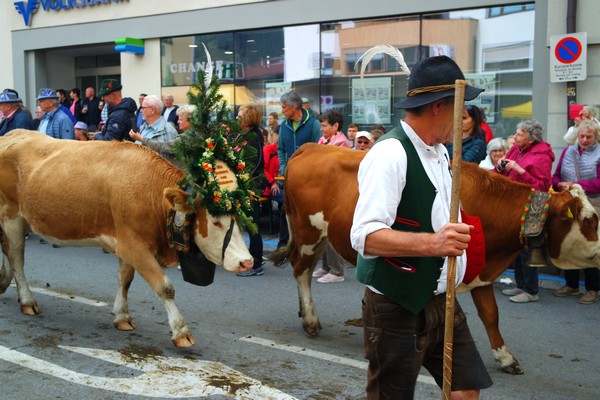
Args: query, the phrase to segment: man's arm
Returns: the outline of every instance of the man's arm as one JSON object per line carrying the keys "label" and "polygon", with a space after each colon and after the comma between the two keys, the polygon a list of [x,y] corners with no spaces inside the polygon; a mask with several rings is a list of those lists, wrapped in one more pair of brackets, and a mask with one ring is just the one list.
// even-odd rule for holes
{"label": "man's arm", "polygon": [[65,118],[61,118],[59,122],[59,134],[61,139],[70,139],[75,140],[73,124],[71,120],[67,115],[63,113]]}
{"label": "man's arm", "polygon": [[129,114],[119,110],[116,112],[112,113],[109,119],[106,123],[104,131],[95,135],[93,140],[102,140],[109,141],[114,140],[121,141],[125,139],[125,135],[129,136],[128,134],[131,128],[130,125],[130,117],[134,114]]}
{"label": "man's arm", "polygon": [[385,257],[432,257],[461,256],[466,249],[470,240],[470,232],[474,227],[461,223],[449,223],[443,227],[440,231],[433,233],[419,233],[399,231],[391,229],[381,229],[370,234],[366,237],[365,244],[365,254],[375,255]]}
{"label": "man's arm", "polygon": [[278,143],[277,152],[280,165],[279,172],[281,176],[284,176],[287,163],[287,160],[285,148],[282,138],[282,134],[280,134],[278,139]]}

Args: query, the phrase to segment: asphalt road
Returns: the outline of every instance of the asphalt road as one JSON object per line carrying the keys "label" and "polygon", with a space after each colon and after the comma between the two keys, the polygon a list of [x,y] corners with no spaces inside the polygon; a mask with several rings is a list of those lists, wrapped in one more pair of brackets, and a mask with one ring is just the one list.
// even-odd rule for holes
{"label": "asphalt road", "polygon": [[[95,248],[55,248],[41,244],[33,234],[26,245],[26,274],[43,314],[31,317],[20,314],[14,286],[0,297],[0,381],[3,399],[118,399],[173,398],[306,399],[323,400],[364,398],[366,361],[362,358],[362,329],[351,323],[360,316],[360,304],[363,288],[354,278],[354,269],[346,268],[346,282],[328,285],[313,283],[314,297],[323,327],[320,338],[309,338],[302,330],[298,310],[297,290],[290,265],[278,269],[267,263],[263,277],[241,278],[218,268],[214,283],[206,288],[185,283],[176,269],[166,271],[176,288],[176,302],[198,342],[192,349],[177,349],[172,345],[164,308],[143,280],[137,275],[130,290],[129,306],[137,328],[131,332],[120,332],[113,328],[111,311],[117,282],[117,259]],[[539,302],[528,304],[512,304],[499,291],[506,286],[498,281],[495,285],[500,311],[502,332],[509,348],[522,364],[525,375],[512,376],[502,372],[493,360],[487,338],[469,295],[458,296],[495,386],[482,392],[482,399],[597,399],[600,379],[600,303],[587,306],[578,304],[575,297],[555,298],[550,291],[561,283],[555,276],[545,276]],[[424,371],[418,383],[416,399],[440,399],[441,392]],[[267,236],[266,250],[271,248],[273,236]]]}

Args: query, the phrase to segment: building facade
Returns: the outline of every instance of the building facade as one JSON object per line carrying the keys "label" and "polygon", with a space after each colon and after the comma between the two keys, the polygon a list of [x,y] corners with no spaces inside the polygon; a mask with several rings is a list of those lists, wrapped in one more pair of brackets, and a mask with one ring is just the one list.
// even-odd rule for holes
{"label": "building facade", "polygon": [[[421,58],[442,54],[450,55],[458,62],[470,82],[487,90],[474,103],[484,109],[496,136],[509,136],[521,119],[536,118],[546,127],[548,139],[555,148],[563,148],[562,137],[568,126],[568,102],[600,105],[600,28],[596,27],[597,6],[593,0],[543,0],[524,2],[493,0],[370,1],[260,0],[204,0],[193,2],[170,2],[155,0],[10,0],[0,5],[0,48],[4,56],[0,85],[17,89],[28,107],[35,108],[35,96],[39,88],[97,87],[102,79],[116,77],[122,81],[124,95],[134,98],[140,93],[174,95],[176,103],[185,103],[187,91],[207,62],[204,46],[208,49],[225,98],[232,108],[251,102],[259,104],[265,114],[280,110],[278,98],[283,93],[293,88],[310,100],[312,108],[318,112],[335,109],[343,113],[345,125],[353,121],[366,129],[375,124],[393,127],[404,115],[392,105],[405,96],[407,80],[394,58],[384,54],[373,57],[361,81],[356,60],[370,47],[387,43],[401,50],[409,67]],[[576,83],[551,82],[551,37],[566,34],[569,5],[576,7],[574,32],[586,32],[587,76]],[[140,49],[121,46],[130,51],[116,52],[115,39],[132,38],[143,40],[143,54],[135,54]]]}

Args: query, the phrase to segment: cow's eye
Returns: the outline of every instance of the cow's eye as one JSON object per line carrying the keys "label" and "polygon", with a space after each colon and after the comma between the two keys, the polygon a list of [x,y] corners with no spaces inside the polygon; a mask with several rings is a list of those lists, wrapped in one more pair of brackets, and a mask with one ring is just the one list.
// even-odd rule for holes
{"label": "cow's eye", "polygon": [[218,228],[222,228],[223,226],[223,225],[220,221],[216,220],[217,221],[213,221],[213,225]]}

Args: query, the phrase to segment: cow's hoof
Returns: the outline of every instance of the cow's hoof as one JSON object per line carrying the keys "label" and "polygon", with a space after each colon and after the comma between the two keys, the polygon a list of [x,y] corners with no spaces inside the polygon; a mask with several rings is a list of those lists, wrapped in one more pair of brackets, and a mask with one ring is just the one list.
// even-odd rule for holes
{"label": "cow's hoof", "polygon": [[506,372],[510,374],[519,375],[523,374],[524,372],[519,363],[515,359],[515,362],[509,365],[502,367],[505,373]]}
{"label": "cow's hoof", "polygon": [[196,342],[195,338],[190,334],[187,335],[187,336],[179,338],[173,339],[172,342],[176,347],[181,348],[187,348],[193,346]]}
{"label": "cow's hoof", "polygon": [[321,328],[320,324],[317,326],[309,326],[307,325],[303,326],[304,329],[307,334],[312,337],[316,337],[320,335],[319,334]]}
{"label": "cow's hoof", "polygon": [[24,305],[22,304],[20,308],[21,308],[21,311],[23,314],[32,316],[36,315],[40,313],[40,310],[37,304],[29,305]]}
{"label": "cow's hoof", "polygon": [[121,331],[130,331],[135,329],[135,325],[131,321],[125,320],[122,320],[118,321],[114,321],[113,324],[115,328]]}

